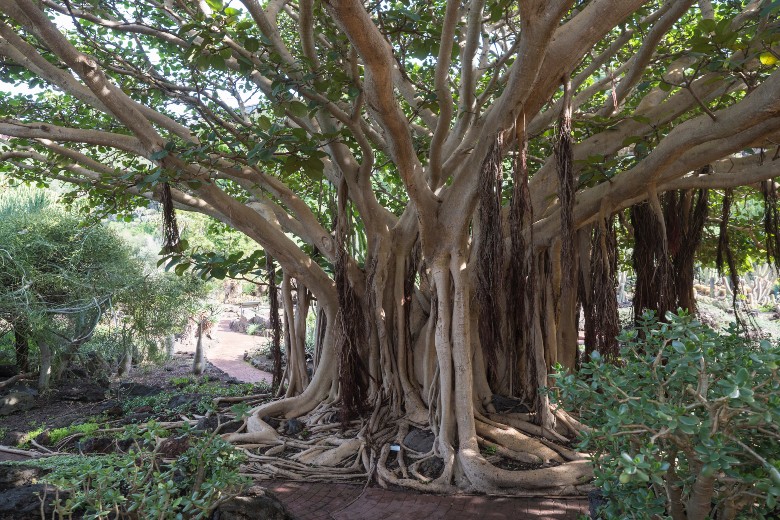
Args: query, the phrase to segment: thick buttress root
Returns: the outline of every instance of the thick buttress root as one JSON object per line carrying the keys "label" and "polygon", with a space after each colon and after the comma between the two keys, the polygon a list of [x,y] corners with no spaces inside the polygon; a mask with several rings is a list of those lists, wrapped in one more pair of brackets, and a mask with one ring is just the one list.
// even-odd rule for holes
{"label": "thick buttress root", "polygon": [[[245,473],[259,480],[280,478],[296,480],[357,483],[373,480],[384,486],[391,484],[427,492],[446,493],[461,491],[519,495],[570,495],[586,493],[592,474],[588,458],[565,446],[565,437],[557,432],[546,436],[522,430],[534,430],[535,425],[512,414],[476,418],[476,443],[481,449],[462,449],[443,455],[434,441],[425,453],[405,445],[404,440],[411,428],[424,429],[425,425],[390,419],[387,407],[376,406],[372,414],[343,426],[337,401],[309,407],[300,396],[266,403],[255,409],[245,422],[245,431],[224,435],[225,439],[244,449],[248,457]],[[563,431],[581,428],[577,420],[569,416],[558,418]],[[294,436],[286,435],[294,414],[310,408],[296,419],[298,431]]]}

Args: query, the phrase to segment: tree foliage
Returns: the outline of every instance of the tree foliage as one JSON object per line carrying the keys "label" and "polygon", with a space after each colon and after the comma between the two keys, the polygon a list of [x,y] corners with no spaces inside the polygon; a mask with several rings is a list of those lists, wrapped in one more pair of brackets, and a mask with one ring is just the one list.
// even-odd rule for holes
{"label": "tree foliage", "polygon": [[[85,221],[75,213],[62,207],[44,193],[16,188],[0,196],[0,288],[0,321],[4,326],[3,333],[14,333],[16,346],[37,347],[42,356],[51,349],[56,361],[67,364],[83,345],[87,348],[96,348],[90,342],[97,330],[104,356],[123,348],[135,347],[141,352],[155,349],[164,338],[185,328],[188,320],[198,309],[205,295],[204,283],[192,277],[180,277],[157,271],[145,265],[132,253],[131,248],[103,224]],[[17,364],[21,365],[26,354],[17,349]]]}

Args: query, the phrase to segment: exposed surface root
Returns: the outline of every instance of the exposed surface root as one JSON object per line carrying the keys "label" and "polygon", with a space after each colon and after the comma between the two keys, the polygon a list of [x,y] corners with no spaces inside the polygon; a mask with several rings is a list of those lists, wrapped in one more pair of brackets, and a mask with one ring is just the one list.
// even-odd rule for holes
{"label": "exposed surface root", "polygon": [[525,419],[522,416],[527,414],[509,414],[503,415],[493,414],[489,414],[488,417],[497,422],[501,422],[516,429],[537,437],[541,437],[554,442],[560,442],[567,443],[566,437],[553,430],[548,430]]}
{"label": "exposed surface root", "polygon": [[[246,452],[248,458],[244,473],[256,479],[287,479],[297,481],[318,481],[344,483],[365,483],[373,479],[381,486],[395,485],[429,493],[450,493],[465,491],[523,496],[536,495],[564,495],[583,494],[592,475],[587,458],[562,445],[568,440],[559,434],[547,432],[547,439],[539,426],[529,423],[525,414],[491,414],[475,417],[476,437],[472,448],[462,446],[442,452],[433,441],[428,451],[418,451],[407,446],[405,442],[412,426],[421,426],[405,420],[390,420],[385,407],[376,407],[372,416],[349,422],[342,430],[338,403],[321,403],[293,421],[288,411],[302,407],[301,399],[286,399],[265,404],[246,420],[246,432],[224,435]],[[574,430],[583,427],[574,419],[561,413],[558,418],[560,425]],[[288,429],[294,424],[297,430],[291,434]],[[483,456],[477,446],[489,456]],[[260,412],[265,420],[258,418]]]}
{"label": "exposed surface root", "polygon": [[549,448],[539,441],[528,436],[511,427],[507,427],[502,429],[480,422],[476,422],[476,430],[478,435],[491,440],[510,450],[520,454],[528,454],[535,460],[545,463],[556,462],[564,462],[559,454]]}

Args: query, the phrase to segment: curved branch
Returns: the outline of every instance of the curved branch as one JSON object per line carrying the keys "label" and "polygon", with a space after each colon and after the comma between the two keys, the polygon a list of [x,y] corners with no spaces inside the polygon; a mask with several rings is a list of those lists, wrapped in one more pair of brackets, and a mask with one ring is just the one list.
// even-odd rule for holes
{"label": "curved branch", "polygon": [[395,99],[393,88],[394,71],[396,67],[392,49],[374,24],[361,2],[354,0],[334,0],[325,4],[334,19],[342,28],[365,63],[365,90],[367,102],[376,115],[386,134],[390,155],[400,174],[414,203],[423,219],[430,219],[436,205],[436,198],[422,176],[422,167],[417,158],[406,119]]}
{"label": "curved branch", "polygon": [[0,134],[20,138],[48,139],[54,141],[77,142],[87,144],[103,146],[114,148],[142,156],[146,155],[145,149],[140,141],[133,136],[96,130],[70,128],[40,122],[28,123],[0,118]]}
{"label": "curved branch", "polygon": [[671,3],[671,8],[663,15],[653,27],[637,52],[629,61],[629,72],[617,85],[612,99],[608,99],[599,114],[604,117],[608,117],[616,112],[619,106],[642,77],[646,68],[656,51],[658,43],[674,24],[678,20],[686,13],[695,0],[681,0]]}

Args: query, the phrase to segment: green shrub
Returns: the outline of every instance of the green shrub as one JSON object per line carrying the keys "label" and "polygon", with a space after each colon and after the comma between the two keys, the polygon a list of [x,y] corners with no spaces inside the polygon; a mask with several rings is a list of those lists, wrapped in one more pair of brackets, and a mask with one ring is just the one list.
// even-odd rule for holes
{"label": "green shrub", "polygon": [[210,518],[213,511],[220,503],[240,493],[250,482],[239,474],[239,467],[245,456],[228,443],[216,436],[194,437],[192,432],[180,432],[190,436],[190,447],[173,462],[166,463],[159,452],[163,431],[150,422],[149,428],[139,439],[144,449],[128,453],[102,456],[67,456],[42,459],[33,463],[51,471],[43,480],[71,493],[67,500],[61,500],[57,509],[57,518],[70,518],[73,513],[83,512],[85,520],[113,518],[176,520],[180,519],[197,520]]}
{"label": "green shrub", "polygon": [[262,335],[264,329],[265,328],[258,324],[249,324],[246,330],[246,334],[251,335]]}
{"label": "green shrub", "polygon": [[720,335],[686,315],[667,315],[669,323],[657,323],[651,314],[646,314],[637,329],[623,333],[621,355],[617,364],[604,363],[597,354],[575,375],[558,372],[555,377],[563,406],[579,411],[583,421],[594,429],[584,435],[579,449],[593,453],[596,484],[601,487],[608,503],[602,510],[602,518],[677,519],[762,519],[776,508],[780,494],[780,406],[780,349],[765,340],[753,341],[738,332],[735,326]]}

